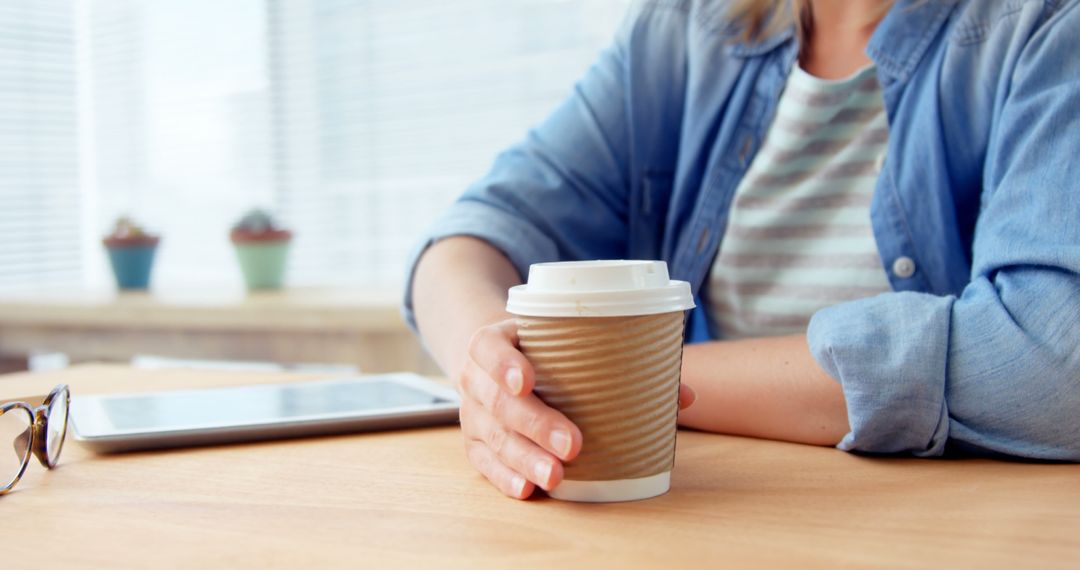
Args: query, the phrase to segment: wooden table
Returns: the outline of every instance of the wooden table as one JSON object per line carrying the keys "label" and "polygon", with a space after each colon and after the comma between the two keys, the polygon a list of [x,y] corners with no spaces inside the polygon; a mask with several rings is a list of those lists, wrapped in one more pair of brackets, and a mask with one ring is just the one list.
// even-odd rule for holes
{"label": "wooden table", "polygon": [[151,292],[80,291],[38,292],[0,295],[0,360],[12,360],[36,352],[62,352],[75,361],[129,361],[134,354],[147,354],[179,358],[352,364],[368,372],[411,370],[432,374],[438,370],[403,322],[399,307],[400,295],[394,291],[368,291],[341,289],[295,288],[283,290],[247,293],[242,290],[155,290]]}
{"label": "wooden table", "polygon": [[[522,502],[503,498],[467,466],[457,429],[448,427],[113,456],[94,456],[70,440],[58,469],[47,473],[35,460],[15,492],[0,498],[0,513],[5,519],[0,538],[6,560],[29,567],[33,560],[58,568],[236,567],[521,568],[743,567],[1080,568],[1080,466],[980,460],[869,459],[831,449],[688,432],[680,433],[672,491],[664,496],[643,502],[602,505],[573,504],[542,498]],[[46,391],[59,381],[71,384],[74,395],[276,381],[283,377],[249,373],[140,371],[108,366],[83,366],[59,372],[0,376],[0,399]]]}

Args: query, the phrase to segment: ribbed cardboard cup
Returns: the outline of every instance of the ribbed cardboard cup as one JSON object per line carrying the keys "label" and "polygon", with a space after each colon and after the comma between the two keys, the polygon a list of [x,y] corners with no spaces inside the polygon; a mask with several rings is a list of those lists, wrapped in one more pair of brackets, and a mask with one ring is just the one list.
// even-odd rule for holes
{"label": "ribbed cardboard cup", "polygon": [[653,497],[669,491],[674,458],[685,310],[694,307],[688,283],[669,280],[664,262],[622,260],[539,264],[531,266],[528,284],[511,289],[507,310],[517,315],[520,347],[536,371],[535,393],[546,403],[562,412],[581,429],[584,438],[581,453],[565,465],[565,479],[548,494],[557,499],[591,502],[629,501]]}

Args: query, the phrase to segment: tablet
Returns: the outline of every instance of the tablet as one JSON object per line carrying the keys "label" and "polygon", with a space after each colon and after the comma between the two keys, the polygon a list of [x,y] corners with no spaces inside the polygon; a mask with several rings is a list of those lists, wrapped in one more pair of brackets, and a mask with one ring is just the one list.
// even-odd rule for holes
{"label": "tablet", "polygon": [[460,398],[454,390],[411,373],[394,373],[341,379],[150,393],[102,395],[75,395],[70,404],[70,420],[73,438],[96,452],[116,452],[156,448],[202,445],[456,423]]}

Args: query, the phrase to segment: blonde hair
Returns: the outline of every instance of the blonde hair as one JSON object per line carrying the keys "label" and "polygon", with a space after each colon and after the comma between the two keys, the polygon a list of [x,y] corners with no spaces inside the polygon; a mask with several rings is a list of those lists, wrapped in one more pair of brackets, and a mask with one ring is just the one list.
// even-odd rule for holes
{"label": "blonde hair", "polygon": [[[741,38],[746,41],[755,41],[779,32],[795,24],[796,9],[801,13],[805,13],[803,6],[806,0],[733,0],[728,9],[728,17],[741,26]],[[797,29],[801,36],[804,31],[800,25]],[[799,3],[798,7],[793,5]]]}

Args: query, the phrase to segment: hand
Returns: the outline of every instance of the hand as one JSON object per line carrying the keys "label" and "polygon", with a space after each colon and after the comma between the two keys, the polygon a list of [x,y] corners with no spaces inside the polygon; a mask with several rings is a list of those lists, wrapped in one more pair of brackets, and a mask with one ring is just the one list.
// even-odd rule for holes
{"label": "hand", "polygon": [[[579,429],[560,412],[546,405],[533,393],[534,371],[525,356],[518,350],[517,324],[511,319],[483,327],[475,333],[469,343],[467,359],[458,377],[458,388],[462,395],[460,418],[468,459],[494,486],[507,496],[520,499],[528,498],[537,486],[550,491],[563,480],[563,462],[573,459],[581,450],[582,435]],[[694,400],[693,392],[687,387],[680,387],[680,409],[689,406]]]}
{"label": "hand", "polygon": [[537,485],[548,490],[555,487],[563,478],[562,462],[572,459],[581,450],[582,438],[580,430],[561,413],[545,404],[533,393],[534,372],[526,357],[518,350],[517,325],[512,319],[480,328],[469,342],[467,358],[458,379],[458,387],[462,395],[460,417],[468,459],[494,486],[507,496],[523,499],[531,495]]}

